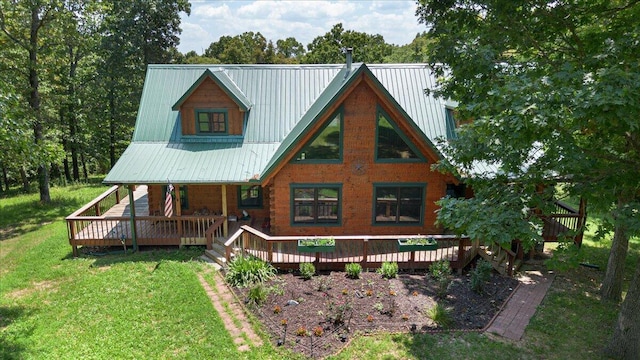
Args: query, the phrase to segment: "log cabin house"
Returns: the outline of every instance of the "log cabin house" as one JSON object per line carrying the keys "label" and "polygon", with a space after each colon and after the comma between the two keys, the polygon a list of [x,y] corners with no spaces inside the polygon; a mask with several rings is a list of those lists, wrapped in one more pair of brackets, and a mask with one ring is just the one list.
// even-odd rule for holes
{"label": "log cabin house", "polygon": [[[430,166],[443,156],[435,144],[437,139],[455,136],[454,105],[424,93],[435,86],[435,77],[425,64],[371,65],[351,62],[348,52],[346,65],[149,65],[133,137],[131,143],[103,182],[114,186],[97,199],[68,217],[70,243],[76,256],[79,246],[207,245],[207,254],[223,263],[240,250],[259,257],[281,268],[295,268],[299,262],[314,262],[319,269],[344,268],[344,263],[359,262],[365,267],[375,267],[384,261],[396,261],[401,268],[426,268],[431,262],[447,258],[455,269],[463,267],[484,248],[468,239],[447,235],[436,223],[437,200],[445,196],[472,196],[471,191],[453,177],[432,171]],[[399,252],[397,238],[425,237],[425,233],[439,241],[436,250]],[[297,248],[297,239],[331,237],[336,242],[334,251],[305,253]],[[579,228],[581,220],[574,215],[563,217],[562,229]],[[512,268],[514,253],[506,254],[502,262]],[[561,208],[563,214],[574,214],[575,210]],[[557,236],[560,228],[546,231]],[[484,251],[496,257],[496,251]]]}

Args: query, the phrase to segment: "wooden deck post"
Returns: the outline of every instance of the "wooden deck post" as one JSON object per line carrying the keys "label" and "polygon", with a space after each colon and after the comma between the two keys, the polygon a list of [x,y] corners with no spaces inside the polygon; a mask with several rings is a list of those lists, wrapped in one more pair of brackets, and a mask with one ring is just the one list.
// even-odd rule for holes
{"label": "wooden deck post", "polygon": [[363,242],[363,265],[362,263],[363,268],[369,268],[368,261],[368,239],[364,239]]}
{"label": "wooden deck post", "polygon": [[227,196],[227,192],[226,185],[222,185],[221,187],[222,209],[222,214],[225,218],[225,220],[223,224],[223,234],[226,238],[228,235],[228,217]]}
{"label": "wooden deck post", "polygon": [[135,213],[134,189],[134,185],[129,185],[129,192],[128,192],[130,211],[130,219],[131,233],[133,250],[137,252],[138,250],[137,241]]}

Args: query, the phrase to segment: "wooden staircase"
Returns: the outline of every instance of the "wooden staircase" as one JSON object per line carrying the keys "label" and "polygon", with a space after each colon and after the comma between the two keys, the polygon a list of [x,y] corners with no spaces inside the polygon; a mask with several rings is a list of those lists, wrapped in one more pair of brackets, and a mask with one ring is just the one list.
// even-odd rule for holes
{"label": "wooden staircase", "polygon": [[215,238],[213,242],[210,249],[205,250],[205,256],[224,268],[227,266],[227,262],[225,254],[226,252],[224,244],[225,239]]}
{"label": "wooden staircase", "polygon": [[[510,249],[506,249],[497,243],[494,242],[489,245],[482,246],[478,248],[478,253],[482,258],[491,263],[494,269],[502,275],[513,276],[514,271],[518,270],[522,264],[522,260],[516,253]],[[514,242],[519,246],[520,246],[519,242]]]}

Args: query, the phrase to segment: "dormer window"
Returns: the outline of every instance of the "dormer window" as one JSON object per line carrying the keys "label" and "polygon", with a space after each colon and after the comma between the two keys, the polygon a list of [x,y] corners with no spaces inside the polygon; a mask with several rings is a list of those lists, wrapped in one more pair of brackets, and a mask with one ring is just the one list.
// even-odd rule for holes
{"label": "dormer window", "polygon": [[228,128],[227,111],[218,109],[210,109],[208,110],[196,110],[196,127],[198,135],[224,135],[228,133]]}

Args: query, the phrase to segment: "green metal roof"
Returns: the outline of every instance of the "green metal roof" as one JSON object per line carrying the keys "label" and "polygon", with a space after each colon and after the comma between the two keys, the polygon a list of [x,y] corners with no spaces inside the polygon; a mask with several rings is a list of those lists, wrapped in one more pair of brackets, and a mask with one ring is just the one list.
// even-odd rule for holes
{"label": "green metal roof", "polygon": [[[426,95],[424,90],[436,87],[435,78],[425,64],[390,64],[374,65],[355,64],[348,73],[344,65],[150,65],[147,73],[132,142],[105,179],[105,183],[165,183],[169,180],[178,183],[242,183],[254,179],[262,179],[271,172],[287,152],[349,87],[360,73],[369,76],[414,126],[415,131],[437,151],[432,142],[435,138],[447,136],[445,101]],[[244,136],[211,139],[182,136],[179,105],[206,77],[210,77],[224,88],[237,103],[248,110]]]}

